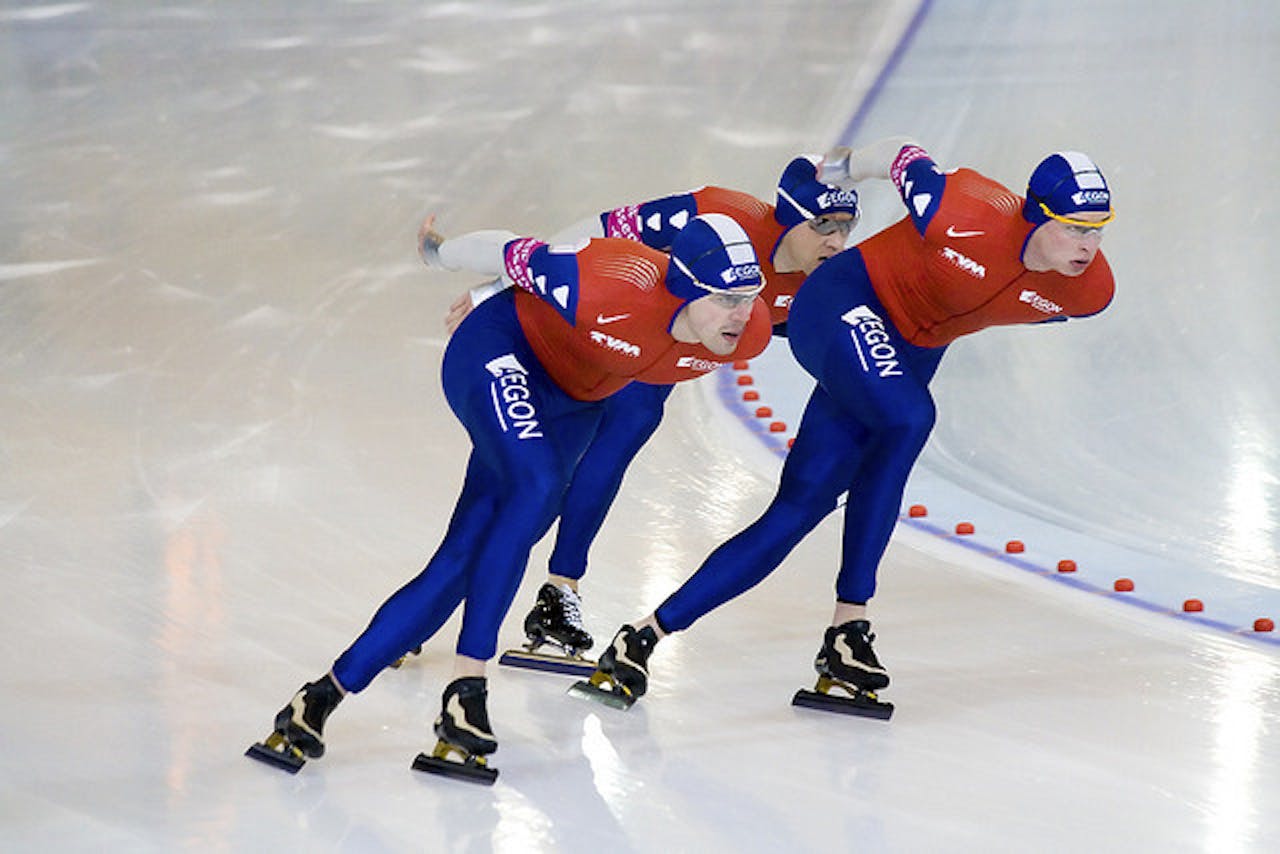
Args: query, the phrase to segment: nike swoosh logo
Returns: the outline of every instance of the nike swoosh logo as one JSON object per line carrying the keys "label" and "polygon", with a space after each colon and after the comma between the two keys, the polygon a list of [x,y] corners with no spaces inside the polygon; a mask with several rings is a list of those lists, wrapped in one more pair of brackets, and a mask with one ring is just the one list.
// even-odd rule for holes
{"label": "nike swoosh logo", "polygon": [[981,230],[968,230],[964,231],[958,230],[953,226],[949,226],[946,230],[946,236],[954,238],[960,238],[980,236],[986,233]]}
{"label": "nike swoosh logo", "polygon": [[624,313],[622,314],[606,316],[602,314],[598,314],[597,319],[597,324],[604,325],[625,319],[630,317],[630,313]]}

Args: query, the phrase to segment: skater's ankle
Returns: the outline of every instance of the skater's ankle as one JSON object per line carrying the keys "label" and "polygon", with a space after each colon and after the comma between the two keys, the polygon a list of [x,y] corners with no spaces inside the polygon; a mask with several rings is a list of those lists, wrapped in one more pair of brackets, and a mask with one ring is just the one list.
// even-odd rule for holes
{"label": "skater's ankle", "polygon": [[549,574],[547,578],[547,583],[555,587],[563,588],[567,587],[576,594],[578,593],[578,585],[579,579],[555,574]]}
{"label": "skater's ankle", "polygon": [[453,673],[453,680],[465,678],[486,678],[486,662],[481,660],[458,654],[455,658]]}
{"label": "skater's ankle", "polygon": [[835,627],[841,626],[855,620],[867,620],[867,603],[857,603],[837,601],[834,612],[831,625]]}
{"label": "skater's ankle", "polygon": [[337,690],[341,699],[346,696],[348,692],[346,688],[341,683],[331,669],[322,679],[328,679]]}
{"label": "skater's ankle", "polygon": [[655,614],[652,614],[632,624],[634,629],[641,631],[645,628],[651,628],[659,640],[663,638],[668,634],[661,626]]}

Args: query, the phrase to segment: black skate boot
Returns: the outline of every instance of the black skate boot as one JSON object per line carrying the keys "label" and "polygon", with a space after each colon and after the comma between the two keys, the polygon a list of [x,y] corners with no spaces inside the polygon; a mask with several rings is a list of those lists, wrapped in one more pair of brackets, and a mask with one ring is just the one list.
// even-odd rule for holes
{"label": "black skate boot", "polygon": [[[793,699],[793,705],[887,719],[892,715],[893,705],[879,700],[875,691],[890,684],[888,674],[878,660],[871,645],[875,638],[867,620],[854,620],[826,630],[822,647],[815,659],[815,668],[819,675],[814,692],[799,690]],[[838,688],[848,696],[834,695],[830,693],[833,688]]]}
{"label": "black skate boot", "polygon": [[[501,665],[587,677],[595,671],[596,663],[583,657],[581,653],[593,646],[593,638],[583,627],[579,596],[572,588],[545,583],[539,590],[536,604],[525,619],[524,629],[529,640],[522,651],[510,650],[504,652],[499,661]],[[548,643],[559,648],[563,654],[550,655],[539,652],[539,648]]]}
{"label": "black skate boot", "polygon": [[486,680],[482,677],[468,677],[455,680],[446,687],[442,699],[442,710],[434,725],[434,731],[439,739],[431,755],[420,753],[413,762],[412,769],[490,785],[496,780],[498,770],[488,767],[486,757],[497,749],[498,745],[490,727],[486,705],[487,691]]}
{"label": "black skate boot", "polygon": [[524,623],[524,629],[531,645],[529,651],[533,651],[543,644],[549,642],[562,648],[569,657],[576,657],[593,646],[593,638],[584,628],[581,615],[581,601],[579,595],[567,585],[558,587],[547,582],[540,588],[535,606],[527,616]]}
{"label": "black skate boot", "polygon": [[646,693],[648,676],[647,663],[658,641],[657,635],[653,628],[648,626],[638,630],[629,625],[624,625],[615,636],[609,648],[602,653],[596,670],[587,681],[577,683],[570,689],[571,693],[590,698],[620,709],[628,709],[640,697]]}
{"label": "black skate boot", "polygon": [[840,626],[828,628],[825,633],[823,646],[815,658],[815,668],[819,674],[863,690],[876,690],[888,686],[890,679],[878,660],[871,645],[875,638],[870,632],[870,623],[866,620],[854,620]]}
{"label": "black skate boot", "polygon": [[331,676],[327,675],[321,679],[304,685],[277,715],[274,722],[274,731],[262,742],[250,746],[245,755],[295,774],[309,758],[318,758],[324,755],[323,727],[327,718],[343,698],[343,693]]}

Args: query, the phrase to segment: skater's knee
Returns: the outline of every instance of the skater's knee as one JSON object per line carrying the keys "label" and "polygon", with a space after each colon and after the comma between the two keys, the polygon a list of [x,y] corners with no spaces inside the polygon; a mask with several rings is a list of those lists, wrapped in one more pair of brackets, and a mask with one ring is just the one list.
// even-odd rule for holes
{"label": "skater's knee", "polygon": [[898,411],[892,421],[892,426],[898,431],[911,437],[927,438],[935,425],[937,418],[936,404],[928,397]]}
{"label": "skater's knee", "polygon": [[557,474],[544,471],[531,471],[526,473],[514,484],[497,519],[497,524],[510,533],[524,532],[534,540],[539,539],[548,529],[559,509],[566,486],[565,480]]}
{"label": "skater's knee", "polygon": [[796,531],[807,531],[819,523],[836,508],[838,496],[833,487],[812,485],[792,481],[781,484],[777,495],[766,512],[771,524],[783,530]]}
{"label": "skater's knee", "polygon": [[899,451],[913,455],[923,449],[936,423],[936,409],[930,400],[919,405],[896,412],[882,422],[874,432],[877,446],[883,451]]}

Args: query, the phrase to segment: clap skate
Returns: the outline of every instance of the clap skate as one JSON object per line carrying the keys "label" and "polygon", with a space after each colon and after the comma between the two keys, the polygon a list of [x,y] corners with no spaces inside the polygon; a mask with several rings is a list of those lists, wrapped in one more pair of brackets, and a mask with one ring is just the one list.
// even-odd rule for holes
{"label": "clap skate", "polygon": [[586,681],[579,681],[569,689],[569,693],[599,702],[623,710],[629,709],[647,690],[647,662],[658,640],[656,633],[651,626],[638,630],[629,625],[624,625],[615,636],[609,648],[601,655],[597,668]]}
{"label": "clap skate", "polygon": [[[821,710],[888,720],[894,712],[893,704],[881,701],[874,691],[889,685],[889,678],[870,645],[875,636],[869,632],[869,621],[856,620],[826,630],[822,647],[814,662],[819,675],[814,691],[801,689],[793,696],[792,705]],[[841,693],[831,694],[832,689],[839,689]]]}
{"label": "clap skate", "polygon": [[393,669],[398,669],[406,663],[410,655],[417,656],[422,654],[422,645],[418,645],[402,655],[390,664],[389,667]]}
{"label": "clap skate", "polygon": [[328,716],[342,699],[343,693],[331,676],[327,675],[319,681],[305,684],[276,716],[273,731],[266,739],[250,746],[244,755],[295,775],[309,758],[318,758],[324,755],[323,726]]}
{"label": "clap skate", "polygon": [[[593,645],[593,637],[583,628],[579,596],[568,586],[557,586],[547,583],[540,588],[535,606],[527,616],[524,625],[528,641],[521,650],[507,650],[498,661],[500,665],[578,676],[589,676],[595,672],[596,663],[581,654]],[[550,654],[538,652],[541,647],[549,644],[561,654]]]}
{"label": "clap skate", "polygon": [[490,785],[494,784],[499,771],[487,765],[487,756],[495,751],[498,745],[491,731],[486,708],[487,687],[485,679],[480,676],[456,679],[446,687],[443,696],[443,709],[433,725],[438,740],[431,754],[419,753],[412,764],[414,770]]}

